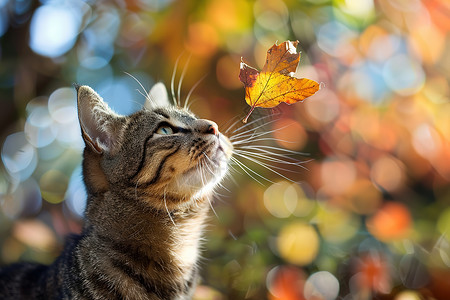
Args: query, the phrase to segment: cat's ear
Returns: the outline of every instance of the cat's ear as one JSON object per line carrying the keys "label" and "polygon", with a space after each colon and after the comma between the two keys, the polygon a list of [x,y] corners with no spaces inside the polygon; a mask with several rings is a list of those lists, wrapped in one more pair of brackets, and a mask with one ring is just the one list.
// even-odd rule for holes
{"label": "cat's ear", "polygon": [[153,109],[157,107],[163,107],[170,106],[171,104],[168,95],[167,90],[164,84],[160,82],[158,82],[153,86],[149,92],[144,105],[147,109]]}
{"label": "cat's ear", "polygon": [[95,152],[99,154],[106,152],[112,152],[117,146],[117,144],[121,135],[121,125],[122,117],[111,110],[99,95],[91,88],[85,85],[81,86],[74,84],[77,91],[77,96],[78,116],[82,133],[82,136],[87,146],[91,148]]}

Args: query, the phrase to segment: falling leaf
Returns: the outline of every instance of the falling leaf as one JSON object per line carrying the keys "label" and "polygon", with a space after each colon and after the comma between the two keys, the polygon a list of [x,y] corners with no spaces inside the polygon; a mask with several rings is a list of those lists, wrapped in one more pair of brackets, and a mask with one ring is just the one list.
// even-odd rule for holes
{"label": "falling leaf", "polygon": [[320,86],[316,81],[304,78],[297,78],[293,76],[295,72],[300,59],[300,55],[296,49],[299,41],[287,41],[278,45],[274,45],[268,50],[265,64],[260,72],[254,68],[241,61],[239,78],[244,85],[246,94],[245,100],[252,107],[243,121],[245,124],[255,107],[272,108],[283,102],[290,104],[301,101],[317,92]]}

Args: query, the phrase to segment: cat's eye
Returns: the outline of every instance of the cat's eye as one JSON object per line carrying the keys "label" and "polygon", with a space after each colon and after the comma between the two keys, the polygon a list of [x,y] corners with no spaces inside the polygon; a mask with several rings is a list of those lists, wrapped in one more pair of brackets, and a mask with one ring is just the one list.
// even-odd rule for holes
{"label": "cat's eye", "polygon": [[159,127],[156,132],[157,134],[166,135],[170,135],[174,133],[173,129],[171,129],[173,128],[167,125],[163,125]]}

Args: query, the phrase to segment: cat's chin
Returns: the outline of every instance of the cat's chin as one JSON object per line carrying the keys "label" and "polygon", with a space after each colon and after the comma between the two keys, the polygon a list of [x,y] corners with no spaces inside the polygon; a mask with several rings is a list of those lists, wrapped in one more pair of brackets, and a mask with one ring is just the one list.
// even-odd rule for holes
{"label": "cat's chin", "polygon": [[210,195],[219,182],[220,182],[227,172],[227,161],[224,156],[220,160],[217,166],[207,165],[207,159],[204,160],[205,165],[202,167],[195,167],[190,169],[186,172],[175,177],[173,181],[169,185],[168,189],[175,192],[180,195],[185,195],[187,199],[191,199],[195,200]]}
{"label": "cat's chin", "polygon": [[232,152],[232,146],[228,138],[220,134],[219,139],[220,141],[214,153],[211,157],[203,157],[196,166],[191,168],[185,172],[175,177],[169,185],[168,189],[175,192],[180,195],[184,195],[186,199],[198,200],[199,199],[210,195],[226,174],[228,170],[228,165]]}

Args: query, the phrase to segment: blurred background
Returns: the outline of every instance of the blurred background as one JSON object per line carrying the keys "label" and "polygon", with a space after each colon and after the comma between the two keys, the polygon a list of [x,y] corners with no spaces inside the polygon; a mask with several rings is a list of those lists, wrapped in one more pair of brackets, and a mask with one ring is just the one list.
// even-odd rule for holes
{"label": "blurred background", "polygon": [[[191,97],[192,109],[198,116],[216,121],[223,132],[232,121],[241,119],[250,110],[244,100],[244,89],[238,78],[240,59],[261,70],[267,49],[278,41],[299,40],[302,56],[296,76],[309,78],[324,83],[321,91],[303,102],[290,106],[282,104],[275,110],[256,109],[251,118],[260,133],[268,132],[276,141],[259,140],[240,149],[258,155],[261,162],[270,163],[273,171],[242,156],[235,157],[256,172],[244,171],[237,162],[232,167],[233,180],[229,180],[216,199],[201,264],[203,280],[196,293],[196,299],[278,299],[282,300],[381,299],[409,300],[428,299],[450,299],[450,111],[449,90],[450,68],[450,3],[445,0],[206,0],[199,1],[167,0],[63,1],[0,0],[0,263],[5,264],[21,260],[32,260],[49,264],[58,255],[66,234],[79,231],[86,197],[79,167],[83,145],[76,114],[74,82],[91,85],[118,113],[127,114],[139,109],[144,101],[143,90],[133,76],[148,90],[155,82],[162,81],[169,85],[173,70],[177,70],[175,88],[186,69],[180,92],[182,99],[197,85]],[[303,152],[289,157],[304,162],[299,166],[263,161],[269,147],[283,147],[273,153]],[[236,128],[236,140],[244,129]]]}

